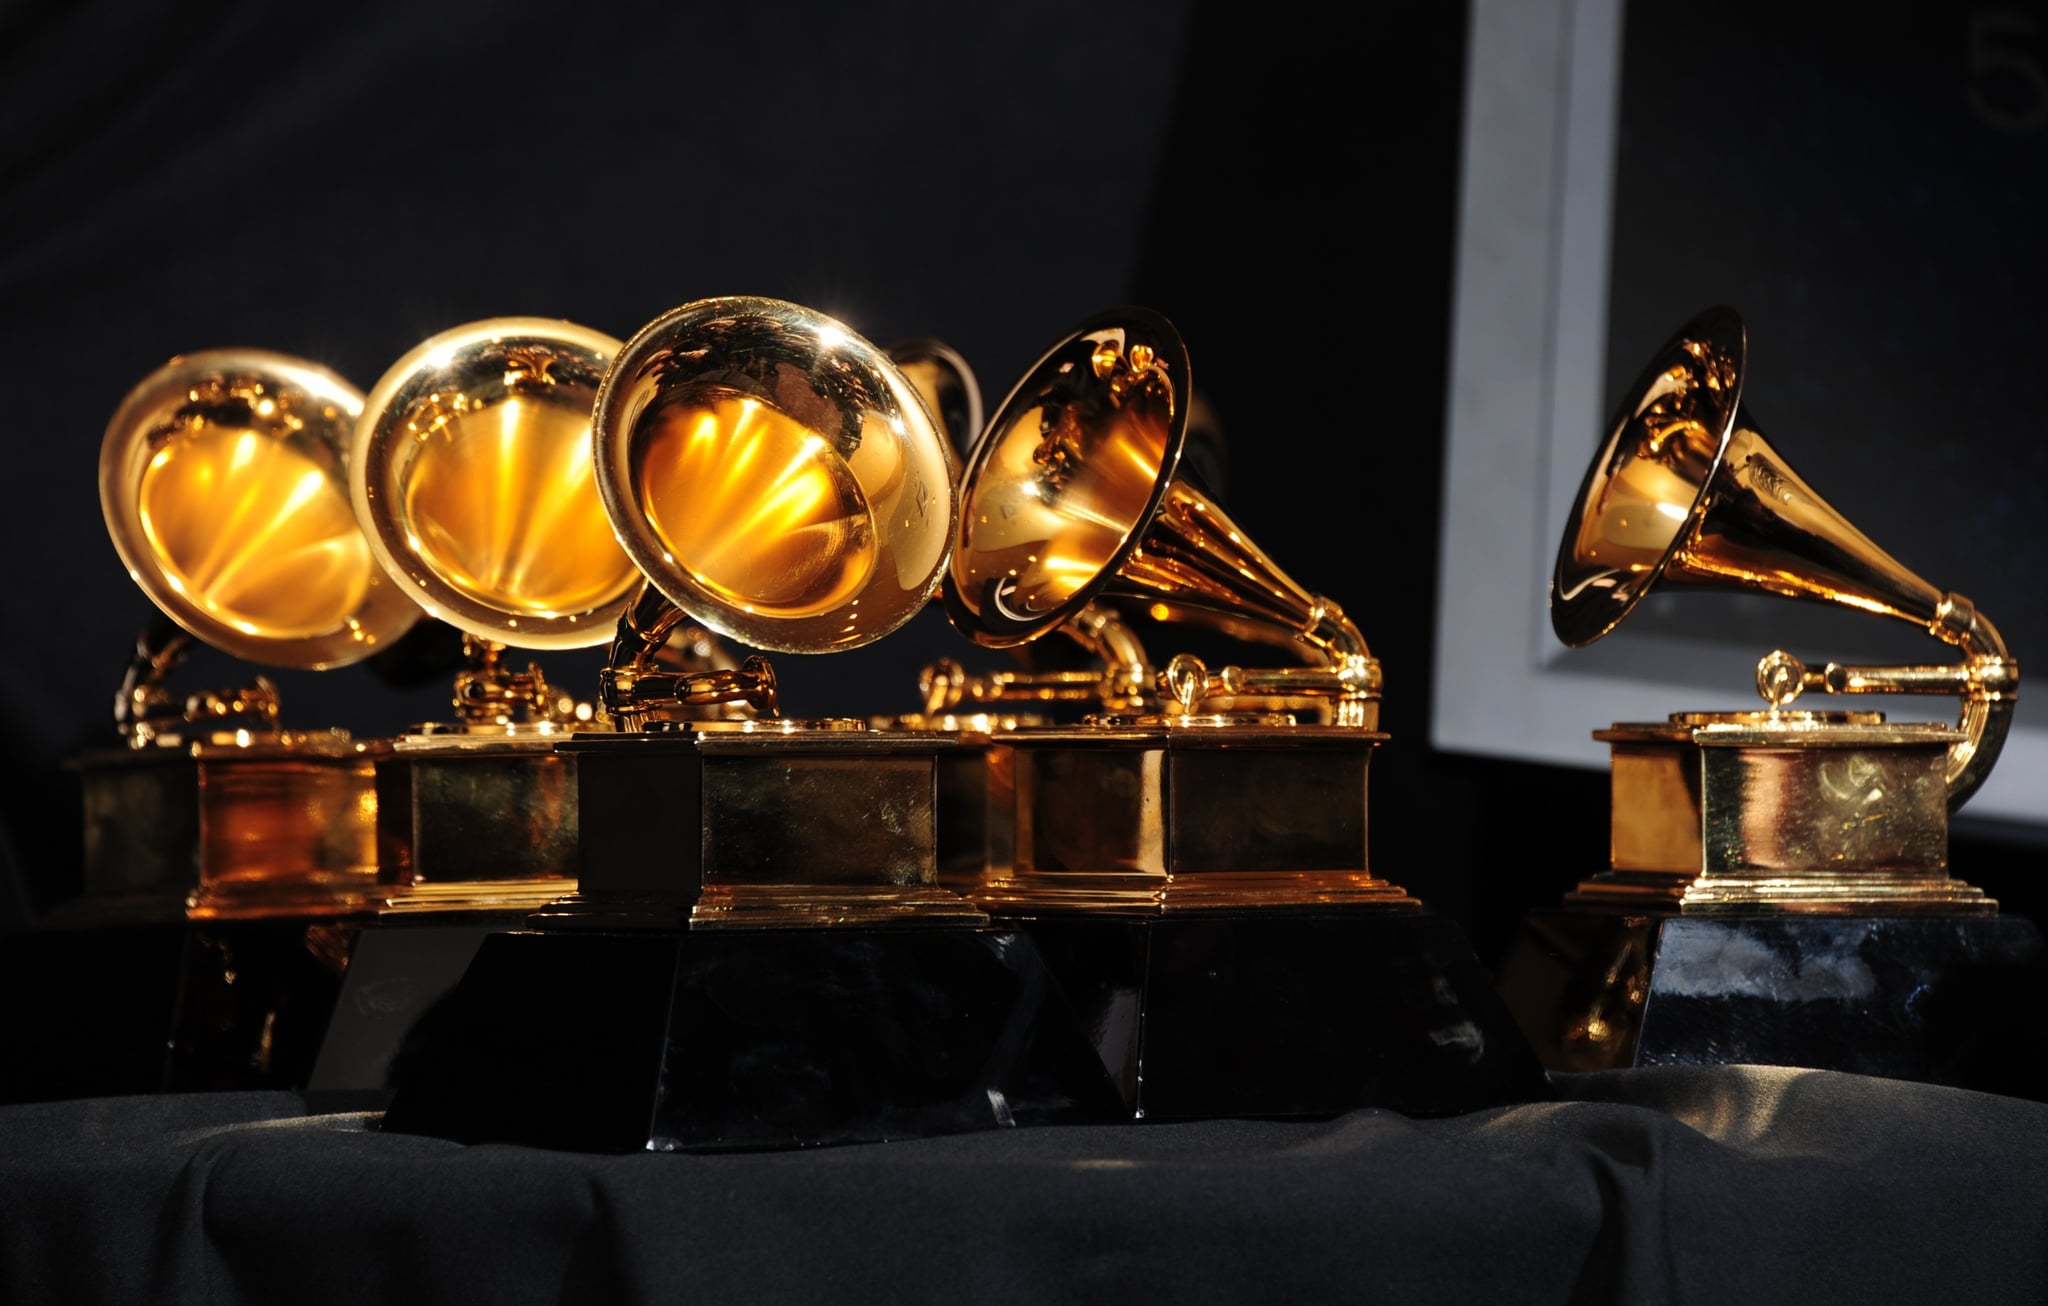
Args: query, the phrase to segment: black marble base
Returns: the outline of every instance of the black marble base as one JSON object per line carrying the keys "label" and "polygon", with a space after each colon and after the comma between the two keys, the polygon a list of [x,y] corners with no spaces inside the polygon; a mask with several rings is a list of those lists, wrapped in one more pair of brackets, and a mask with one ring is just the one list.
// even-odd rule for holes
{"label": "black marble base", "polygon": [[415,1024],[459,982],[486,936],[516,927],[526,914],[524,910],[510,913],[466,913],[451,921],[441,916],[381,919],[357,938],[307,1084],[308,1094],[324,1102],[373,1109],[387,1104],[392,1091],[391,1066]]}
{"label": "black marble base", "polygon": [[1594,1070],[1633,1065],[1770,1064],[1836,1070],[2048,1099],[2048,1074],[2035,1054],[2030,1033],[2048,1002],[2048,948],[2038,927],[2023,917],[1638,917],[1559,910],[1533,914],[1502,968],[1501,993],[1539,1054],[1553,1070]]}
{"label": "black marble base", "polygon": [[358,925],[340,920],[279,919],[203,922],[175,921],[88,923],[81,917],[67,924],[0,938],[0,985],[15,996],[0,1023],[0,1101],[18,1102],[173,1091],[300,1089],[308,1084]]}
{"label": "black marble base", "polygon": [[1492,981],[1453,922],[1430,913],[1331,915],[1190,916],[1137,920],[1045,917],[1023,925],[1068,991],[1120,1091],[1129,1117],[1162,1120],[1234,1116],[1324,1116],[1372,1106],[1418,1115],[1444,1115],[1551,1096],[1545,1075],[1494,991]]}
{"label": "black marble base", "polygon": [[396,1091],[382,1127],[469,1142],[502,1141],[582,1151],[768,1148],[913,1137],[1030,1124],[1118,1119],[1121,1101],[1029,937],[997,930],[874,930],[495,934],[485,940],[460,984],[418,1022],[391,1066]]}
{"label": "black marble base", "polygon": [[177,992],[176,1011],[164,1074],[164,1088],[174,1092],[305,1088],[309,1081],[363,920],[344,917],[315,919],[279,918],[193,922],[187,928]]}

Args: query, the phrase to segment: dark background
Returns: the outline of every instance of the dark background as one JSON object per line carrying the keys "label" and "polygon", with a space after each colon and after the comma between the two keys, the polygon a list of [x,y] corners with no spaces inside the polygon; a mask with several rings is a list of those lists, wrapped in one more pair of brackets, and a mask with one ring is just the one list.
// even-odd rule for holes
{"label": "dark background", "polygon": [[[1075,321],[1120,302],[1146,303],[1178,323],[1228,442],[1227,506],[1293,576],[1344,605],[1386,666],[1385,745],[1373,767],[1375,867],[1467,926],[1484,959],[1496,961],[1520,917],[1606,862],[1606,775],[1437,753],[1426,746],[1465,28],[1461,4],[1372,5],[1356,37],[1278,11],[1222,3],[648,7],[364,3],[338,12],[217,0],[175,6],[33,0],[0,8],[0,341],[14,366],[6,423],[12,497],[0,514],[0,552],[9,582],[0,664],[0,855],[12,862],[19,918],[76,888],[80,817],[66,757],[113,740],[109,706],[132,637],[153,609],[123,574],[102,524],[93,481],[102,427],[127,387],[174,352],[242,344],[308,355],[367,387],[425,335],[486,315],[565,316],[623,337],[673,304],[711,294],[770,294],[825,309],[876,341],[936,334],[973,362],[989,405]],[[862,713],[910,707],[917,667],[939,653],[974,658],[935,609],[867,651],[777,662],[793,714]],[[382,734],[448,714],[441,682],[401,691],[361,668],[279,675],[288,723]],[[2029,849],[1957,838],[1957,869],[2022,910]],[[552,677],[584,693],[601,659],[598,651],[541,657]],[[246,673],[214,654],[181,672],[180,687],[229,683]]]}

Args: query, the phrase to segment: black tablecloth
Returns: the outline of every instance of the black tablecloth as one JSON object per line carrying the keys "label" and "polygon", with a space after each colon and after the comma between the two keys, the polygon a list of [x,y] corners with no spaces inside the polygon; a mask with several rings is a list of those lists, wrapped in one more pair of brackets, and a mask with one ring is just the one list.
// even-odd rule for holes
{"label": "black tablecloth", "polygon": [[1740,1068],[1622,1071],[1564,1079],[1563,1100],[1426,1120],[1369,1110],[1326,1121],[1256,1121],[1020,1130],[794,1152],[601,1156],[383,1134],[374,1113],[310,1114],[294,1094],[201,1094],[37,1104],[0,1109],[0,1290],[6,1302],[1161,1301],[1328,1300],[1484,1302],[2039,1301],[2048,1285],[2048,1105],[1832,1072]]}

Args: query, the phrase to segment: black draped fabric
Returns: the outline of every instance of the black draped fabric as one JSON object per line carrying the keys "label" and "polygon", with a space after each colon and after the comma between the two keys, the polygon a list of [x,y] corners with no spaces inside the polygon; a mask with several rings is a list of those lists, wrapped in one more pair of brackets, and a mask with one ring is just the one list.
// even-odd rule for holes
{"label": "black draped fabric", "polygon": [[374,1114],[307,1115],[294,1094],[192,1095],[27,1105],[0,1112],[0,1301],[90,1303],[1048,1301],[1725,1302],[2022,1302],[2048,1297],[2048,1105],[1963,1091],[1819,1071],[1719,1068],[1626,1071],[1567,1078],[1562,1101],[1429,1120],[1370,1110],[1323,1122],[1218,1121],[1178,1125],[1020,1130],[794,1152],[597,1156],[381,1134]]}

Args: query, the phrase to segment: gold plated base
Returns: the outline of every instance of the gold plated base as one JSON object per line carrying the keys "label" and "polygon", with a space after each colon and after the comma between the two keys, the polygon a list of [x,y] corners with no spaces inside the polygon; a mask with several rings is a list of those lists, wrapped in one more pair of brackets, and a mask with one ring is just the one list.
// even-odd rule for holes
{"label": "gold plated base", "polygon": [[707,885],[691,910],[688,923],[691,929],[821,928],[887,926],[976,927],[988,924],[988,915],[958,895],[935,885],[868,886],[740,885]]}
{"label": "gold plated base", "polygon": [[990,743],[991,810],[1001,818],[986,873],[964,891],[995,914],[1020,915],[1077,913],[1134,917],[1237,912],[1418,911],[1421,903],[1368,869],[1366,771],[1382,733],[1339,727],[1275,725],[1262,721],[1192,727],[1136,723],[1012,731]]}
{"label": "gold plated base", "polygon": [[865,730],[856,721],[851,728],[718,729],[578,734],[562,746],[578,759],[581,867],[576,893],[549,904],[530,919],[546,928],[794,928],[986,924],[987,914],[938,880],[936,798],[939,761],[962,751],[958,738],[934,733]]}
{"label": "gold plated base", "polygon": [[467,901],[518,908],[536,906],[568,891],[574,884],[579,826],[575,758],[554,751],[564,732],[551,722],[466,728],[438,727],[400,737],[377,763],[377,831],[380,878],[394,905],[406,910],[469,909]]}
{"label": "gold plated base", "polygon": [[473,912],[524,912],[540,909],[566,895],[573,882],[559,875],[436,883],[420,882],[389,889],[376,909],[380,915],[403,916]]}
{"label": "gold plated base", "polygon": [[254,920],[272,918],[325,918],[357,915],[374,910],[378,900],[374,878],[363,876],[327,882],[280,883],[263,881],[205,885],[193,891],[187,899],[186,917],[195,921]]}
{"label": "gold plated base", "polygon": [[245,744],[202,742],[95,753],[80,759],[85,813],[85,887],[94,900],[158,898],[182,904],[200,919],[348,912],[361,908],[376,891],[374,757],[368,746],[325,736]]}
{"label": "gold plated base", "polygon": [[1569,906],[1637,914],[1983,915],[1997,912],[1996,902],[1948,873],[1946,763],[1956,730],[1944,724],[1887,724],[1879,713],[1744,712],[1675,714],[1665,723],[1620,724],[1594,735],[1612,746],[1612,868],[1583,882],[1566,900]]}

